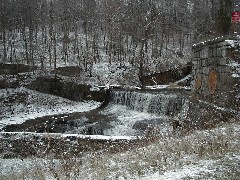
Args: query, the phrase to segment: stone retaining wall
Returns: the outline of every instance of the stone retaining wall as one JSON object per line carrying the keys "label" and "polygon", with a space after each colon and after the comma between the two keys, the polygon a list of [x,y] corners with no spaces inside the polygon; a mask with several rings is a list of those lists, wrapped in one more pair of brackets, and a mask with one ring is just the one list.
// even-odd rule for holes
{"label": "stone retaining wall", "polygon": [[233,67],[230,65],[234,62],[239,64],[239,60],[236,55],[239,49],[240,39],[237,37],[222,37],[215,39],[209,41],[200,43],[193,46],[193,54],[192,58],[193,70],[192,68],[193,82],[192,84],[193,88],[193,94],[199,98],[210,102],[223,107],[230,108],[235,110],[239,110],[238,104],[239,102],[239,77],[233,77]]}

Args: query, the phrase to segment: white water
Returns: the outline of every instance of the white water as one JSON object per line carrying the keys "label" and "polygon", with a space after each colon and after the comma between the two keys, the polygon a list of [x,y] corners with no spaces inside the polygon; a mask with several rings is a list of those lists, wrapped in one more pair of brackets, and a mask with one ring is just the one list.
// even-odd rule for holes
{"label": "white water", "polygon": [[[183,121],[185,119],[188,112],[188,106],[189,100],[183,96],[175,94],[165,94],[161,93],[157,94],[145,93],[134,92],[120,91],[113,91],[111,94],[111,103],[107,106],[103,112],[103,114],[108,115],[114,115],[116,119],[113,121],[111,121],[112,128],[104,130],[104,135],[112,135],[116,136],[123,135],[128,136],[141,135],[142,131],[155,131],[166,132],[170,130],[169,123],[173,120]],[[142,128],[139,132],[138,128]]]}
{"label": "white water", "polygon": [[175,94],[165,94],[161,93],[157,94],[146,93],[132,92],[119,91],[115,91],[111,93],[112,99],[112,103],[126,106],[131,110],[147,113],[154,114],[160,116],[168,116],[172,117],[177,115],[180,114],[185,111],[188,105],[188,99],[187,99],[183,96],[182,96]]}

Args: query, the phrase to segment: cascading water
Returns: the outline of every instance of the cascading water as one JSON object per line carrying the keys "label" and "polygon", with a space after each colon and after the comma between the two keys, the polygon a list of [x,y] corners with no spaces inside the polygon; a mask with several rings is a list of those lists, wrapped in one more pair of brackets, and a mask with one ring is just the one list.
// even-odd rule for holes
{"label": "cascading water", "polygon": [[177,115],[180,115],[186,108],[188,103],[188,99],[187,99],[183,96],[181,96],[177,94],[160,94],[144,93],[134,92],[116,91],[112,91],[111,94],[112,103],[114,104],[118,104],[126,106],[130,109],[132,110],[153,114],[160,116],[168,116],[173,117]]}
{"label": "cascading water", "polygon": [[169,123],[173,121],[178,121],[180,122],[187,118],[189,100],[182,93],[162,92],[143,93],[131,91],[111,91],[108,100],[105,104],[104,108],[98,110],[94,112],[90,112],[80,119],[69,122],[69,126],[66,133],[94,134],[99,134],[113,136],[126,136],[143,135],[157,129],[158,132],[168,132],[170,127]]}
{"label": "cascading water", "polygon": [[105,135],[139,135],[140,130],[148,130],[152,127],[160,127],[163,131],[163,125],[169,124],[171,120],[183,121],[186,117],[188,109],[189,100],[185,96],[180,93],[143,93],[130,91],[111,91],[111,102],[103,112],[105,114],[114,114],[116,118],[114,121],[110,121],[113,128],[109,129],[103,131]]}

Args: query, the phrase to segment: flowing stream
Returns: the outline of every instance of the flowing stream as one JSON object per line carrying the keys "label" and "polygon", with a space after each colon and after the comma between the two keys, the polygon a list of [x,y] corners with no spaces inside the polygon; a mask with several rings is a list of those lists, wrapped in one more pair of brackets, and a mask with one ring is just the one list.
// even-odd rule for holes
{"label": "flowing stream", "polygon": [[115,104],[122,105],[126,106],[131,110],[147,113],[154,114],[158,116],[178,117],[182,119],[185,114],[186,109],[187,111],[188,103],[188,99],[185,97],[178,94],[156,93],[142,93],[130,91],[131,92],[123,91],[113,91],[111,94],[112,104]]}
{"label": "flowing stream", "polygon": [[153,93],[129,91],[112,91],[110,95],[111,100],[109,104],[102,112],[105,115],[112,115],[112,121],[109,123],[111,127],[103,131],[103,134],[108,135],[142,135],[148,133],[152,131],[168,131],[170,127],[170,123],[173,121],[177,121],[181,122],[186,118],[188,110],[189,100],[182,93],[156,92]]}
{"label": "flowing stream", "polygon": [[106,101],[103,103],[104,107],[82,113],[62,114],[58,115],[41,117],[26,121],[22,124],[10,125],[5,128],[5,132],[35,132],[40,133],[44,132],[55,133],[78,134],[93,135],[124,136],[142,136],[142,135],[154,132],[168,132],[172,122],[176,121],[180,123],[185,120],[188,114],[189,102],[188,95],[182,91],[169,91],[167,90],[159,92],[145,92],[112,90],[107,94]]}

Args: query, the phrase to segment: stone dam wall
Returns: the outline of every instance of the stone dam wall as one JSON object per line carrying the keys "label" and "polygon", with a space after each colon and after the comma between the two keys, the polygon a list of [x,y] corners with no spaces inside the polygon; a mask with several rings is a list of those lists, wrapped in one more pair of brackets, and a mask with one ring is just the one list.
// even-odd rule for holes
{"label": "stone dam wall", "polygon": [[218,38],[197,44],[193,46],[192,65],[193,65],[192,72],[193,81],[192,84],[193,95],[200,99],[204,100],[217,105],[224,108],[228,108],[234,111],[239,111],[240,86],[239,85],[240,80],[239,69],[240,59],[239,61],[240,53],[240,40],[238,36],[234,37],[224,37]]}

